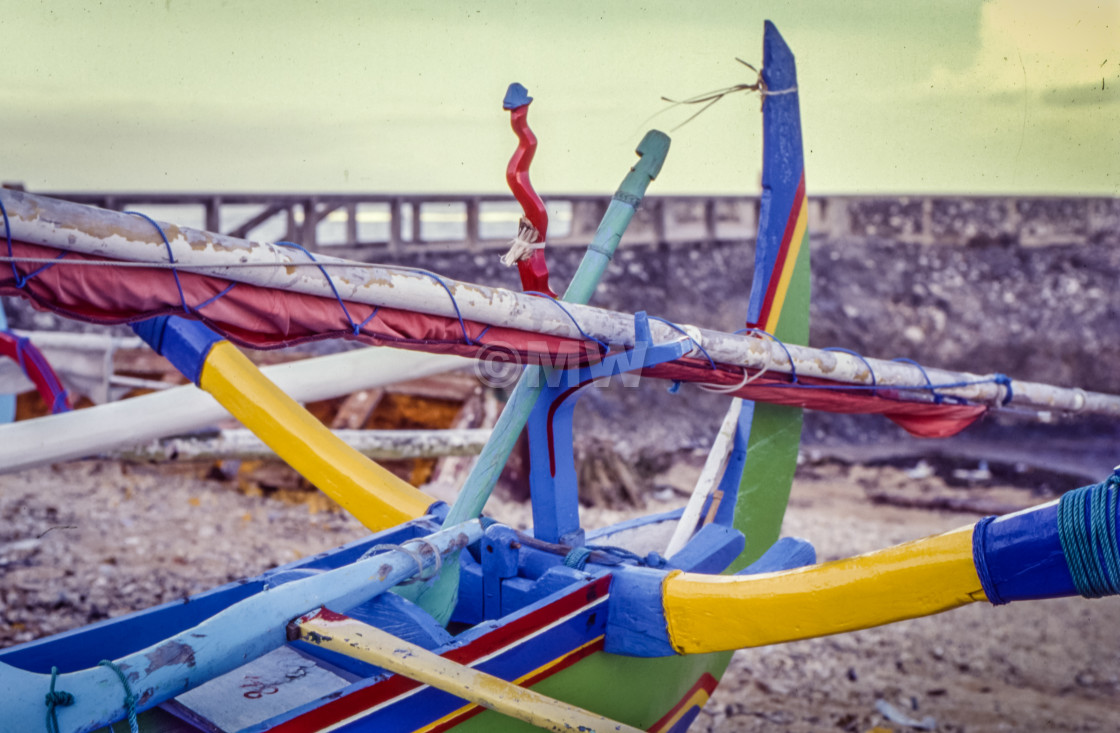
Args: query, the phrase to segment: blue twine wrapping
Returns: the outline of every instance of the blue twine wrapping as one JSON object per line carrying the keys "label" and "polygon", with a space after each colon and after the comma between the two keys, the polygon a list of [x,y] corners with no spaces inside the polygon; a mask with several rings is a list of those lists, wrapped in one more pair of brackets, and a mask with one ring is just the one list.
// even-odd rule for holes
{"label": "blue twine wrapping", "polygon": [[449,287],[440,276],[427,270],[419,269],[411,269],[410,271],[425,275],[436,281],[446,292],[451,301],[460,325],[464,340],[469,345],[477,345],[475,341],[470,337],[456,299]]}
{"label": "blue twine wrapping", "polygon": [[743,333],[761,334],[767,337],[780,346],[785,353],[790,366],[791,380],[791,384],[798,384],[798,379],[795,365],[790,352],[787,346],[782,341],[772,334],[760,328],[746,328]]}
{"label": "blue twine wrapping", "polygon": [[822,351],[838,352],[847,354],[859,359],[867,367],[871,380],[870,390],[873,395],[877,394],[877,383],[876,376],[868,360],[862,355],[855,351],[841,347],[825,347]]}
{"label": "blue twine wrapping", "polygon": [[941,404],[944,398],[936,390],[928,374],[923,366],[911,359],[903,357],[899,357],[891,360],[895,362],[905,363],[915,367],[919,370],[926,381],[926,387],[933,397],[935,404]]}
{"label": "blue twine wrapping", "polygon": [[1059,502],[1057,518],[1059,537],[1071,577],[1079,593],[1086,598],[1098,598],[1103,596],[1120,594],[1120,543],[1117,512],[1120,507],[1120,469],[1104,481],[1066,493]]}
{"label": "blue twine wrapping", "polygon": [[[171,246],[165,233],[159,223],[146,214],[136,211],[124,211],[123,213],[140,217],[149,222],[159,233],[167,251],[170,265],[176,264]],[[171,271],[179,293],[182,307],[185,313],[191,313],[192,310],[186,301],[185,296],[178,273],[177,268],[172,267]]]}
{"label": "blue twine wrapping", "polygon": [[352,317],[344,301],[341,297],[333,281],[333,279],[328,273],[325,267],[318,263],[318,262],[312,253],[300,244],[288,241],[277,241],[275,245],[296,249],[304,253],[308,257],[310,261],[316,263],[319,270],[324,277],[342,310],[351,328],[352,333],[356,336],[360,334],[361,327],[370,319],[368,318],[361,324],[357,324]]}
{"label": "blue twine wrapping", "polygon": [[232,290],[239,283],[233,282],[220,292],[209,298],[198,305],[194,310],[199,311],[218,300]]}
{"label": "blue twine wrapping", "polygon": [[1012,379],[1006,375],[1001,373],[997,373],[990,376],[993,382],[1005,388],[1005,396],[1001,403],[1003,405],[1007,405],[1012,401],[1013,397]]}
{"label": "blue twine wrapping", "polygon": [[546,299],[554,303],[571,321],[583,338],[588,341],[592,341],[596,343],[604,353],[609,351],[609,345],[598,339],[586,333],[582,327],[572,314],[568,310],[561,301],[545,293],[537,291],[525,291],[525,294],[538,296]]}
{"label": "blue twine wrapping", "polygon": [[[61,252],[54,258],[56,262],[47,263],[34,270],[26,276],[21,275],[18,270],[14,261],[9,262],[17,287],[21,289],[25,287],[28,281],[45,271],[55,266],[58,260],[64,259],[70,252]],[[14,252],[10,228],[10,223],[7,211],[2,201],[0,201],[0,215],[2,215],[5,229],[5,234],[8,257],[14,259]]]}
{"label": "blue twine wrapping", "polygon": [[714,361],[706,349],[681,327],[663,318],[651,315],[648,319],[657,321],[667,325],[687,337],[694,347],[700,351],[708,360],[711,368],[714,370],[717,368]]}

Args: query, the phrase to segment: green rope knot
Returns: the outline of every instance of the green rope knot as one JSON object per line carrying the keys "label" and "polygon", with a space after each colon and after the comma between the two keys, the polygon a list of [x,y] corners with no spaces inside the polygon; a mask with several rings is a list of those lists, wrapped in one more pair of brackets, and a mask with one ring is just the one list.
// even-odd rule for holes
{"label": "green rope knot", "polygon": [[59,727],[57,719],[56,708],[61,707],[69,706],[73,704],[75,699],[71,693],[64,691],[56,691],[55,686],[58,673],[58,667],[52,666],[51,673],[50,690],[45,696],[45,703],[47,707],[46,724],[48,733],[59,733]]}
{"label": "green rope knot", "polygon": [[106,667],[115,672],[125,690],[126,695],[124,701],[124,706],[127,712],[130,729],[130,733],[138,733],[139,729],[138,727],[136,705],[138,698],[133,692],[125,675],[118,665],[109,660],[102,660],[98,665]]}
{"label": "green rope knot", "polygon": [[573,547],[567,554],[563,561],[565,566],[578,570],[583,570],[592,552],[591,548],[585,547]]}
{"label": "green rope knot", "polygon": [[1059,537],[1073,583],[1081,595],[1089,599],[1120,594],[1120,538],[1118,510],[1120,506],[1120,467],[1110,477],[1100,483],[1075,490],[1063,495],[1059,503],[1057,520]]}

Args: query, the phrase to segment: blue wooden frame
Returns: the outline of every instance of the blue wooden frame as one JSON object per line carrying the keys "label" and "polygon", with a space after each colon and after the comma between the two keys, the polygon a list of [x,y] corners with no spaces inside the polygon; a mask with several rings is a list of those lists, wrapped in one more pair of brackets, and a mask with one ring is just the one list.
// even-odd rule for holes
{"label": "blue wooden frame", "polygon": [[531,466],[530,473],[534,534],[536,538],[549,542],[578,546],[584,545],[584,535],[579,518],[578,485],[573,452],[572,416],[577,401],[595,381],[636,371],[684,356],[693,348],[688,337],[662,344],[654,344],[647,314],[639,311],[635,316],[635,345],[633,349],[610,353],[594,364],[566,370],[545,370],[545,384],[527,422]]}

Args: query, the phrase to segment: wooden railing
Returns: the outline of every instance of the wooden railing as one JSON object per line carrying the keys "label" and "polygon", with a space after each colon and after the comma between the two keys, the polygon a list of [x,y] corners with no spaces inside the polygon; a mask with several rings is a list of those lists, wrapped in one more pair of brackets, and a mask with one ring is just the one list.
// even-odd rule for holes
{"label": "wooden railing", "polygon": [[[509,194],[299,194],[115,192],[107,193],[44,192],[49,196],[116,210],[138,210],[161,220],[249,239],[293,241],[314,250],[361,260],[419,251],[478,251],[503,249],[516,232],[520,209]],[[984,196],[811,196],[809,229],[814,238],[875,237],[906,243],[937,244],[997,243],[1031,245],[1091,243],[1120,244],[1120,198],[1083,198]],[[756,236],[759,199],[739,196],[647,196],[624,239],[624,246],[750,241]],[[550,212],[549,246],[584,245],[591,239],[610,198],[605,196],[545,195]]]}

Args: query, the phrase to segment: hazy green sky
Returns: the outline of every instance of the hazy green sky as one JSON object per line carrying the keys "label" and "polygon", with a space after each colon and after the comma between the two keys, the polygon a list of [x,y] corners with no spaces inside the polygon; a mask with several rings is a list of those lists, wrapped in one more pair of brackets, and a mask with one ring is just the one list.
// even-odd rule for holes
{"label": "hazy green sky", "polygon": [[[734,58],[760,62],[763,20],[773,19],[797,55],[810,193],[887,192],[1069,193],[1118,195],[1120,182],[1120,1],[1052,0],[905,2],[884,0],[568,2],[253,1],[59,2],[3,0],[0,27],[4,48],[3,99],[7,100],[0,150],[0,178],[40,190],[504,191],[504,167],[516,143],[500,104],[509,81],[523,82],[535,98],[529,119],[541,142],[532,177],[541,192],[609,192],[633,160],[632,149],[648,126],[668,130],[691,114],[679,108],[646,120],[666,107],[660,96],[683,97],[754,79]],[[744,95],[724,101],[678,131],[656,193],[754,192],[759,176],[760,121],[758,99]]]}

